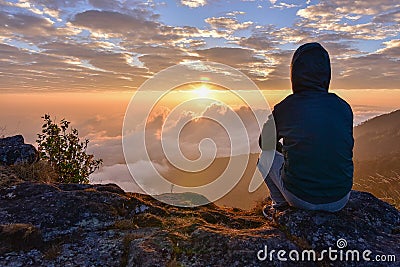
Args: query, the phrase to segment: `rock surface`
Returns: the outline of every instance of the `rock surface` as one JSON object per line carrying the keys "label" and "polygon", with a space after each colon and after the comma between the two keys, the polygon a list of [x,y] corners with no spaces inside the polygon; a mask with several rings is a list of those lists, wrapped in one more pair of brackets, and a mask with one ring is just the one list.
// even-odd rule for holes
{"label": "rock surface", "polygon": [[276,215],[276,221],[266,220],[261,214],[260,207],[249,211],[232,208],[224,208],[209,204],[201,207],[189,208],[179,208],[162,203],[146,195],[125,193],[116,185],[41,184],[16,180],[14,184],[8,184],[0,188],[0,266],[294,266],[374,266],[373,262],[330,261],[326,256],[323,261],[281,262],[274,253],[273,258],[260,261],[256,254],[266,246],[268,251],[274,250],[297,251],[301,254],[304,249],[314,249],[319,252],[327,248],[338,249],[337,240],[344,239],[348,245],[342,249],[358,250],[362,252],[367,249],[372,251],[371,258],[377,254],[395,255],[398,262],[388,262],[379,266],[398,266],[400,259],[400,212],[393,207],[368,193],[353,191],[349,204],[341,211],[337,213],[310,212],[290,209]]}
{"label": "rock surface", "polygon": [[0,138],[0,164],[8,165],[12,165],[24,163],[31,163],[35,162],[38,158],[38,153],[34,146],[30,144],[25,144],[24,139],[22,135],[18,135],[4,138]]}

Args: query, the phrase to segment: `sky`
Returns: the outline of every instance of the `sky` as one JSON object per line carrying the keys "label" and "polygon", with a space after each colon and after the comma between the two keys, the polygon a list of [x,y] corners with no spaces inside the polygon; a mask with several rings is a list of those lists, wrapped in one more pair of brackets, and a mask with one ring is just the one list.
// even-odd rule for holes
{"label": "sky", "polygon": [[276,0],[264,1],[226,1],[214,0],[144,1],[88,0],[66,1],[57,0],[9,1],[0,0],[0,22],[1,26],[0,41],[0,73],[2,92],[38,91],[127,90],[135,89],[151,76],[164,68],[189,60],[206,60],[220,62],[238,69],[254,80],[261,89],[290,89],[288,77],[290,59],[294,49],[305,42],[318,41],[330,52],[333,65],[332,89],[398,89],[400,78],[397,71],[400,45],[399,35],[400,5],[397,0],[377,0],[355,1],[334,0],[330,1],[280,1]]}
{"label": "sky", "polygon": [[[34,143],[42,122],[40,117],[47,112],[57,120],[67,118],[83,137],[90,139],[89,151],[104,159],[104,167],[92,176],[93,181],[117,182],[127,190],[140,191],[131,179],[122,150],[122,129],[131,97],[159,72],[176,65],[194,62],[217,62],[239,71],[257,86],[271,107],[292,92],[289,75],[291,58],[296,48],[307,42],[320,42],[330,54],[332,69],[332,78],[330,90],[349,102],[354,112],[354,126],[374,116],[400,108],[400,78],[399,71],[400,49],[400,4],[395,0],[383,0],[347,1],[343,0],[321,1],[238,0],[234,1],[210,0],[145,1],[125,0],[78,0],[74,1],[52,0],[0,0],[0,135],[24,134],[26,142]],[[218,101],[231,99],[227,92],[200,85],[197,91],[172,94],[160,102],[145,121],[138,121],[133,124],[138,129],[146,123],[153,143],[160,141],[160,131],[177,104],[196,98],[215,97],[214,102],[201,102],[181,108],[175,117],[170,117],[169,127],[165,128],[166,136],[174,132],[183,120],[190,121],[187,128],[196,130],[181,132],[181,150],[189,159],[201,155],[199,145],[203,139],[214,138],[216,155],[220,162],[230,155],[229,138],[224,130],[197,116],[211,116],[222,122],[232,119],[235,112],[245,122],[251,121],[255,114],[267,115],[262,107],[242,106],[232,101],[226,108]],[[168,176],[177,175],[178,171],[165,160],[160,146],[154,145],[147,147],[155,158],[149,159],[138,157],[128,163],[136,167],[143,179],[151,175],[154,167]],[[250,139],[249,148],[252,153],[259,152],[257,145],[258,128],[256,124],[244,123]],[[176,73],[176,80],[185,76],[181,73]],[[144,110],[137,109],[139,118]],[[212,145],[204,151],[213,151]],[[142,134],[139,129],[133,136]]]}

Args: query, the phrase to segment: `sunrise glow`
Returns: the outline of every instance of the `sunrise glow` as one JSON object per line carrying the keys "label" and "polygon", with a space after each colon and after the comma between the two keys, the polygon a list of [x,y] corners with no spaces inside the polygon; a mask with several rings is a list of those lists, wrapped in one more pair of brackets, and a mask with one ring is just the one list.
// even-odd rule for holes
{"label": "sunrise glow", "polygon": [[209,96],[211,91],[209,87],[206,85],[204,84],[199,87],[195,89],[194,88],[194,93],[199,96],[201,97],[205,97]]}

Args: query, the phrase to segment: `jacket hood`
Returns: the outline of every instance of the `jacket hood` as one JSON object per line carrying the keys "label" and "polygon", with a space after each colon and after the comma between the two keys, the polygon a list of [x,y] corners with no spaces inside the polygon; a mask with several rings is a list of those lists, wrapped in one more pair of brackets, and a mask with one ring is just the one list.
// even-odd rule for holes
{"label": "jacket hood", "polygon": [[327,51],[318,43],[308,43],[299,47],[294,53],[291,64],[291,75],[292,89],[294,93],[305,91],[322,91],[326,92],[328,91],[331,75],[330,59]]}

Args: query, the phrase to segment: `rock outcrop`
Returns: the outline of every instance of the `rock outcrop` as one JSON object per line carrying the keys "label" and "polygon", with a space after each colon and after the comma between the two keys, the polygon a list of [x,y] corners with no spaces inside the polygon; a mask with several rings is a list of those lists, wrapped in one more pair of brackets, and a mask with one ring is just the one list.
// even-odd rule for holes
{"label": "rock outcrop", "polygon": [[35,162],[38,158],[38,153],[34,146],[30,144],[25,144],[24,139],[22,135],[13,136],[4,138],[0,138],[0,164],[7,165],[12,165],[24,163],[31,163]]}
{"label": "rock outcrop", "polygon": [[[325,249],[345,250],[359,250],[361,256],[364,250],[371,250],[369,258],[373,259],[377,255],[395,255],[397,262],[385,262],[382,266],[398,266],[400,259],[400,211],[368,193],[353,191],[350,202],[343,210],[337,213],[310,212],[290,209],[276,215],[275,221],[266,220],[261,214],[260,208],[247,211],[233,208],[224,208],[211,204],[193,208],[179,208],[162,203],[149,196],[124,192],[116,185],[45,184],[26,182],[18,182],[0,189],[0,266],[294,266],[374,266],[373,262],[366,261],[362,258],[358,261],[330,260],[326,254],[321,261],[291,261],[288,257],[290,251],[297,251],[301,253],[313,249],[317,252],[316,257],[321,257],[321,251]],[[277,250],[285,250],[287,261],[279,261],[277,254]],[[269,259],[271,250],[276,251]],[[264,259],[266,250],[269,256]],[[293,258],[297,254],[292,252]]]}

